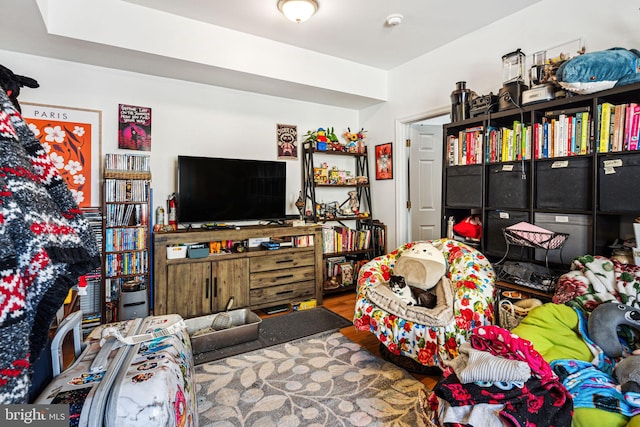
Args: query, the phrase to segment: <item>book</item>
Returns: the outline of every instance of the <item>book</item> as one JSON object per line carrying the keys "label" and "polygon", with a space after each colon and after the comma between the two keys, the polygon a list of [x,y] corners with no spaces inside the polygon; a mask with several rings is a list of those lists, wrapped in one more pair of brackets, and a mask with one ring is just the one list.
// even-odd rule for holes
{"label": "book", "polygon": [[633,151],[638,150],[638,142],[640,135],[639,136],[640,128],[640,105],[635,104],[633,107],[633,112],[631,116],[631,127],[629,145],[628,150]]}
{"label": "book", "polygon": [[604,153],[610,151],[610,144],[609,146],[610,138],[611,112],[613,104],[605,102],[600,105],[601,108],[600,117],[599,142],[598,147],[598,152]]}

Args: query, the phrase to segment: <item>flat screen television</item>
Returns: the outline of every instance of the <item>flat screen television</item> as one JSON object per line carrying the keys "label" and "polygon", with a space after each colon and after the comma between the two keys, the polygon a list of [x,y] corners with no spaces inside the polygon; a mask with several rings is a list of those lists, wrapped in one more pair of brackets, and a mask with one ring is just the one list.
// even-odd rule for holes
{"label": "flat screen television", "polygon": [[178,156],[178,180],[177,213],[179,223],[205,223],[252,220],[280,220],[286,217],[286,167],[284,162],[222,158],[183,156]]}

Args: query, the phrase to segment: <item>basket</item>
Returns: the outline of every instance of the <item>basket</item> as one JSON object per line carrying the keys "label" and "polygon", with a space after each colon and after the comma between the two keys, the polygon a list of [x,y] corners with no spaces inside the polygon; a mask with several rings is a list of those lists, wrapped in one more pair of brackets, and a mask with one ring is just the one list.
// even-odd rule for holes
{"label": "basket", "polygon": [[514,303],[507,299],[501,300],[499,304],[499,327],[510,330],[518,326],[522,319],[527,316],[532,309],[543,304],[540,300],[533,298],[529,298],[518,301]]}

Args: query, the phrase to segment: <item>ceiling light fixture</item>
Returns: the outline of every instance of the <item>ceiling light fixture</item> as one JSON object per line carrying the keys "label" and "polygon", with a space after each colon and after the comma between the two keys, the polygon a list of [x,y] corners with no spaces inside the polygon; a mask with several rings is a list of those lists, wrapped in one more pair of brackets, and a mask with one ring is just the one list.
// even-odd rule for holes
{"label": "ceiling light fixture", "polygon": [[314,0],[278,0],[278,9],[290,20],[297,23],[305,22],[318,10],[318,3]]}

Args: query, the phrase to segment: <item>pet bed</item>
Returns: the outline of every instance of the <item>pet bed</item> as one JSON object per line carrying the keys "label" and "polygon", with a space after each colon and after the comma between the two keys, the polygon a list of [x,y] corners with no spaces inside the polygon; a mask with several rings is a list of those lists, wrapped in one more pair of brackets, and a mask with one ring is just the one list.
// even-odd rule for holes
{"label": "pet bed", "polygon": [[[494,292],[495,274],[490,262],[477,250],[461,242],[447,239],[429,241],[441,250],[447,263],[445,275],[451,285],[451,303],[449,308],[451,315],[445,324],[432,325],[420,323],[402,316],[402,310],[411,313],[411,309],[398,300],[391,299],[390,304],[384,307],[373,302],[370,295],[381,285],[388,282],[398,259],[419,242],[406,243],[389,254],[377,258],[364,265],[360,270],[358,278],[358,291],[354,317],[354,324],[358,330],[373,332],[378,339],[392,354],[405,356],[425,366],[443,368],[443,361],[455,358],[458,354],[458,346],[467,341],[471,330],[477,326],[493,324],[494,320]],[[437,318],[441,320],[446,317],[437,312]]]}

